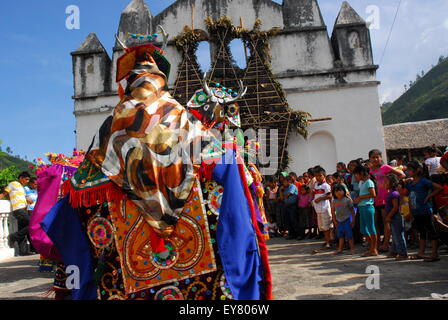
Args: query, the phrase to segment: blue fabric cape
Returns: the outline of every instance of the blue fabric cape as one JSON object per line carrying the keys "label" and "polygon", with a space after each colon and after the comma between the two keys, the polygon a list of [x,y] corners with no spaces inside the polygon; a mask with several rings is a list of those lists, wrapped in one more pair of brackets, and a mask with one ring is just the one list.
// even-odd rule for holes
{"label": "blue fabric cape", "polygon": [[224,191],[222,199],[216,237],[220,255],[227,281],[235,300],[259,300],[261,296],[262,266],[261,259],[259,255],[255,229],[252,224],[250,208],[246,197],[244,191],[235,156],[235,151],[232,150],[227,152],[216,166],[213,173],[214,180],[224,187]]}
{"label": "blue fabric cape", "polygon": [[44,230],[57,248],[63,260],[65,266],[73,265],[79,267],[80,282],[79,280],[80,288],[72,290],[72,300],[97,300],[97,287],[93,277],[93,259],[88,239],[83,228],[78,214],[70,205],[67,197],[57,202],[49,212],[41,224]]}

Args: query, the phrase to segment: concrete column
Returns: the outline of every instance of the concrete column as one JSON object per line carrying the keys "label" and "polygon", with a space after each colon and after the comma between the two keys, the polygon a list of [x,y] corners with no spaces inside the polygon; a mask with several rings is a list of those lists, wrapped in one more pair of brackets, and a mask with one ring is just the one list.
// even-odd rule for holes
{"label": "concrete column", "polygon": [[9,248],[7,238],[12,231],[10,228],[11,224],[10,225],[10,220],[11,206],[9,201],[4,200],[0,200],[0,261],[13,257],[14,257],[14,248]]}

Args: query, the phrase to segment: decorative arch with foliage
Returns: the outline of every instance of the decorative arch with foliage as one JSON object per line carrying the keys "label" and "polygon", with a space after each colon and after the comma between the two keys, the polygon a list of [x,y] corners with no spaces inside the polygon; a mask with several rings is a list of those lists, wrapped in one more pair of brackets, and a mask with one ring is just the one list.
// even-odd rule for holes
{"label": "decorative arch with foliage", "polygon": [[[279,150],[277,158],[278,172],[286,170],[289,166],[290,158],[287,149],[289,135],[294,132],[306,138],[308,134],[308,120],[311,114],[301,111],[294,111],[288,104],[284,90],[274,75],[271,67],[270,38],[278,34],[280,28],[275,28],[265,31],[261,30],[262,20],[257,19],[251,31],[241,26],[235,26],[230,17],[222,17],[216,20],[209,17],[206,20],[207,31],[201,30],[193,30],[186,25],[183,33],[177,36],[174,40],[177,49],[182,52],[183,58],[179,66],[177,78],[173,90],[173,96],[181,103],[185,105],[196,90],[202,87],[203,73],[197,60],[196,52],[200,42],[208,40],[213,50],[212,68],[208,76],[212,82],[218,82],[228,88],[238,88],[238,80],[242,80],[248,88],[246,96],[239,102],[242,121],[242,129],[278,129],[278,150]],[[247,56],[247,67],[243,70],[237,66],[231,53],[230,44],[233,39],[241,39],[249,52]],[[264,144],[269,151],[270,139],[266,139]]]}

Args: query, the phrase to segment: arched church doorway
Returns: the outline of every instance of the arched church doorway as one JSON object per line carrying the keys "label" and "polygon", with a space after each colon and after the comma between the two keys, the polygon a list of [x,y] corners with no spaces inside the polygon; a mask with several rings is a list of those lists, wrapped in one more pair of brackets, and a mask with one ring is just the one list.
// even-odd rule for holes
{"label": "arched church doorway", "polygon": [[320,165],[325,168],[328,174],[333,173],[337,162],[337,158],[336,143],[334,138],[332,134],[326,131],[321,131],[315,133],[310,137],[308,142],[309,152],[310,161],[314,163],[314,165]]}

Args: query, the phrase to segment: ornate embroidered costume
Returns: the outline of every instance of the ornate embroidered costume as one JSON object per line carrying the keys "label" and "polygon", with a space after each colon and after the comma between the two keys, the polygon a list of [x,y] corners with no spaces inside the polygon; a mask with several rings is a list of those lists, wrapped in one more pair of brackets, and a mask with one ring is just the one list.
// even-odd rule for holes
{"label": "ornate embroidered costume", "polygon": [[[83,163],[66,185],[68,196],[55,205],[43,223],[46,232],[56,245],[66,265],[75,265],[80,267],[81,288],[73,290],[73,299],[250,299],[272,299],[271,279],[259,202],[252,195],[250,188],[254,180],[242,161],[239,149],[233,141],[221,142],[215,132],[222,132],[229,122],[239,124],[239,115],[236,100],[246,92],[242,86],[238,93],[217,87],[211,89],[205,80],[203,89],[197,92],[185,109],[167,91],[167,76],[169,65],[161,50],[150,44],[125,49],[126,53],[117,63],[117,81],[127,78],[126,90],[119,89],[121,100],[110,117],[101,126]],[[199,154],[191,151],[198,148]]]}

